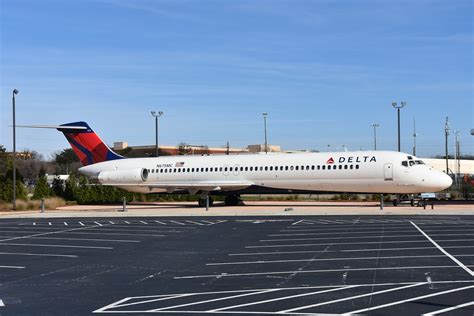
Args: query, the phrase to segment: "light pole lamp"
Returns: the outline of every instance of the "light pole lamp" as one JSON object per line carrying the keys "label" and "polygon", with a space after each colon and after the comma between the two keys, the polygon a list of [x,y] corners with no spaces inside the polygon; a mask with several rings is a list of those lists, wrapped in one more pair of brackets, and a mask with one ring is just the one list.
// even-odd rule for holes
{"label": "light pole lamp", "polygon": [[15,114],[16,116],[15,101],[15,96],[20,92],[16,89],[14,89],[12,93],[12,101],[13,123],[13,155],[12,159],[13,165],[13,188],[12,209],[16,211],[16,119]]}
{"label": "light pole lamp", "polygon": [[450,118],[446,117],[445,126],[445,147],[446,165],[446,174],[450,173],[449,172],[449,163],[448,158],[449,160],[448,153],[448,137],[450,133],[449,119]]}
{"label": "light pole lamp", "polygon": [[376,130],[380,125],[377,123],[372,123],[371,126],[373,127],[374,131],[374,150],[377,150],[377,137]]}
{"label": "light pole lamp", "polygon": [[264,143],[265,148],[265,152],[267,155],[268,151],[267,134],[267,122],[266,124],[268,114],[269,113],[265,112],[263,113],[262,113],[264,120],[264,139],[265,145]]}
{"label": "light pole lamp", "polygon": [[404,107],[406,104],[407,103],[403,101],[399,103],[401,104],[397,104],[396,102],[392,102],[392,106],[397,109],[398,125],[398,151],[401,152],[401,148],[400,131],[400,109]]}
{"label": "light pole lamp", "polygon": [[160,117],[165,113],[161,111],[155,112],[157,111],[151,111],[151,115],[155,118],[155,157],[158,157],[159,155],[159,148],[158,137],[159,117]]}

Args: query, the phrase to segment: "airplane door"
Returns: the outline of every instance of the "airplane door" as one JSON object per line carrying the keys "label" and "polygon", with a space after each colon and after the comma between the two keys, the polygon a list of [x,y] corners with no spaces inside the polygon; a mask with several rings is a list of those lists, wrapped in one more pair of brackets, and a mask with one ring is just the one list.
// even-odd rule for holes
{"label": "airplane door", "polygon": [[393,164],[389,163],[388,163],[384,165],[384,177],[385,181],[392,181],[393,179]]}

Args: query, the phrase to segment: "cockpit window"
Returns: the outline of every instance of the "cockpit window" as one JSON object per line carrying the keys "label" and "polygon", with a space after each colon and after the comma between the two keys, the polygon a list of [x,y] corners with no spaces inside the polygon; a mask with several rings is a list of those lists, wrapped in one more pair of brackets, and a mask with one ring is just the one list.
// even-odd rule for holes
{"label": "cockpit window", "polygon": [[403,161],[402,164],[402,166],[407,167],[408,167],[408,162],[407,161]]}
{"label": "cockpit window", "polygon": [[413,160],[413,157],[411,156],[407,156],[408,160]]}
{"label": "cockpit window", "polygon": [[424,165],[425,163],[421,160],[417,160],[414,162],[418,165]]}
{"label": "cockpit window", "polygon": [[415,164],[416,163],[412,160],[410,160],[409,163],[410,166],[414,166]]}

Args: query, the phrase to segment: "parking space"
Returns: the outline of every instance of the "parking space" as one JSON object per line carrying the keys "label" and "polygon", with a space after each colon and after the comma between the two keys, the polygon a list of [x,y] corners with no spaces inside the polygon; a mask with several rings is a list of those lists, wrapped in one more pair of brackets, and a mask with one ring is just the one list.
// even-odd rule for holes
{"label": "parking space", "polygon": [[327,217],[213,218],[192,217],[186,218],[53,219],[5,221],[0,222],[0,258],[4,267],[0,267],[2,311],[18,314],[40,309],[47,315],[78,314],[98,313],[219,314],[382,314],[397,315],[401,313],[435,315],[439,314],[472,315],[474,311],[474,217],[380,217]]}

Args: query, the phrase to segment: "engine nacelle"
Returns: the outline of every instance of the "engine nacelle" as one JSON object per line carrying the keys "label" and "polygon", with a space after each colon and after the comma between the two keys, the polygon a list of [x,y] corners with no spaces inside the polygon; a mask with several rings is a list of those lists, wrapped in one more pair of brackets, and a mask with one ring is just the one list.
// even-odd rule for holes
{"label": "engine nacelle", "polygon": [[100,172],[98,176],[98,181],[102,184],[138,184],[143,182],[147,180],[148,176],[148,170],[144,168],[140,169],[130,169],[126,170],[106,171]]}

